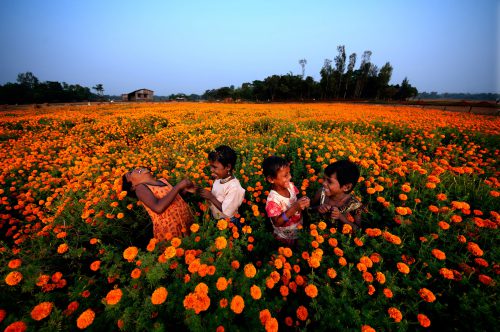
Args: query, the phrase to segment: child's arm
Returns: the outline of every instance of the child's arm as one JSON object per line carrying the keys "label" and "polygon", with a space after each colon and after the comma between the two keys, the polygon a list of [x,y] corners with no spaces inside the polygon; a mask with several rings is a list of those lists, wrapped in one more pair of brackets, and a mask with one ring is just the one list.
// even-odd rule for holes
{"label": "child's arm", "polygon": [[159,199],[155,197],[149,188],[145,185],[140,185],[136,188],[135,192],[137,197],[140,201],[154,212],[158,214],[164,212],[170,205],[178,194],[184,189],[189,188],[193,185],[191,181],[187,179],[183,179],[169,191],[167,195]]}
{"label": "child's arm", "polygon": [[321,196],[323,189],[320,188],[315,195],[311,203],[311,206],[313,206],[313,209],[317,210],[320,214],[324,214],[330,212],[331,208],[331,205],[327,204],[321,204],[320,206],[321,200]]}
{"label": "child's arm", "polygon": [[215,196],[208,190],[204,189],[200,191],[200,196],[205,199],[212,203],[218,210],[222,212],[222,202],[219,202]]}
{"label": "child's arm", "polygon": [[291,207],[280,215],[272,217],[273,223],[277,226],[281,226],[285,224],[289,219],[299,211],[302,211],[310,205],[310,199],[306,196],[302,196],[304,197],[299,198]]}
{"label": "child's arm", "polygon": [[355,213],[354,216],[353,221],[349,221],[347,217],[344,214],[340,213],[339,209],[336,207],[334,207],[332,212],[331,215],[332,218],[338,220],[343,223],[349,225],[355,230],[359,229],[361,226],[361,213]]}

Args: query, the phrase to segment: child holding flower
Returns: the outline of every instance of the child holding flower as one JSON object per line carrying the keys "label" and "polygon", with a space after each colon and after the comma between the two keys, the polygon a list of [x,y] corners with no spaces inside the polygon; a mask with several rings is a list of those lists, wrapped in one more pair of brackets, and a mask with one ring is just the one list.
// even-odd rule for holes
{"label": "child holding flower", "polygon": [[267,181],[272,185],[272,189],[268,195],[265,208],[268,216],[270,218],[273,229],[273,234],[276,239],[284,244],[291,246],[295,245],[298,237],[298,229],[302,226],[303,221],[301,212],[309,206],[310,202],[309,198],[305,196],[297,199],[298,190],[291,181],[290,167],[290,163],[281,157],[274,156],[270,156],[263,161],[263,173]]}
{"label": "child holding flower", "polygon": [[210,152],[208,156],[211,174],[214,180],[211,191],[205,189],[201,190],[200,195],[205,199],[210,202],[210,208],[213,218],[218,220],[228,218],[235,225],[239,228],[243,227],[236,216],[238,213],[238,209],[243,202],[245,191],[242,187],[239,181],[233,174],[237,158],[236,152],[230,147],[222,144]]}
{"label": "child holding flower", "polygon": [[313,201],[313,205],[318,205],[318,212],[322,214],[327,214],[331,219],[338,220],[340,223],[350,225],[353,229],[357,229],[361,227],[361,215],[365,210],[361,202],[352,195],[351,193],[359,178],[360,174],[358,166],[349,160],[339,160],[327,166],[324,172],[325,174],[323,186],[317,193]]}

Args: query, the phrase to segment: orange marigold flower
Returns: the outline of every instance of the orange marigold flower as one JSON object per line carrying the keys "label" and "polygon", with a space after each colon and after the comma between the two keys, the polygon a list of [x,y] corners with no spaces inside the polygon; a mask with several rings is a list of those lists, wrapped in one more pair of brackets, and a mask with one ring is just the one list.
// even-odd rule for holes
{"label": "orange marigold flower", "polygon": [[215,245],[218,250],[222,250],[222,249],[226,248],[227,244],[227,241],[225,237],[221,236],[219,237],[217,237],[215,241]]}
{"label": "orange marigold flower", "polygon": [[39,321],[49,316],[51,312],[53,307],[53,303],[51,302],[42,302],[33,308],[31,312],[31,317],[35,320]]}
{"label": "orange marigold flower", "polygon": [[165,287],[158,287],[153,293],[151,297],[151,301],[153,305],[159,305],[165,302],[166,299],[168,295],[168,292]]}
{"label": "orange marigold flower", "polygon": [[433,292],[426,288],[423,288],[419,290],[419,294],[424,301],[429,302],[434,302],[436,299],[435,294],[434,296]]}
{"label": "orange marigold flower", "polygon": [[475,256],[481,256],[483,255],[483,251],[476,243],[472,242],[468,242],[467,245],[467,250]]}
{"label": "orange marigold flower", "polygon": [[289,292],[289,288],[287,286],[283,285],[280,288],[280,294],[284,297],[288,296]]}
{"label": "orange marigold flower", "polygon": [[477,265],[484,267],[488,267],[489,265],[487,261],[485,259],[481,258],[475,258],[474,260]]}
{"label": "orange marigold flower", "polygon": [[397,266],[398,271],[404,274],[408,274],[410,271],[409,267],[405,263],[399,262],[398,261]]}
{"label": "orange marigold flower", "polygon": [[217,228],[222,231],[223,230],[225,230],[228,226],[228,224],[226,220],[224,219],[220,219],[217,223]]}
{"label": "orange marigold flower", "polygon": [[121,299],[123,294],[121,290],[121,289],[117,288],[119,289],[114,289],[108,292],[108,293],[106,296],[106,303],[109,305],[114,305],[120,302]]}
{"label": "orange marigold flower", "polygon": [[164,253],[164,257],[167,259],[170,259],[176,256],[176,248],[173,246],[169,246],[165,249]]}
{"label": "orange marigold flower", "polygon": [[422,314],[418,314],[417,316],[417,320],[418,320],[421,326],[426,328],[430,326],[431,324],[430,320],[429,319],[426,315]]}
{"label": "orange marigold flower", "polygon": [[96,271],[99,270],[101,263],[101,262],[102,261],[98,260],[91,263],[90,268],[92,271]]}
{"label": "orange marigold flower", "polygon": [[219,304],[221,308],[226,308],[228,304],[228,300],[225,298],[224,298],[220,300],[219,303]]}
{"label": "orange marigold flower", "polygon": [[135,268],[131,273],[131,278],[134,279],[138,279],[141,275],[141,270],[139,268]]}
{"label": "orange marigold flower", "polygon": [[270,311],[267,309],[265,309],[259,312],[259,318],[261,322],[262,325],[266,325],[264,324],[272,317]]}
{"label": "orange marigold flower", "polygon": [[259,300],[261,298],[262,294],[260,287],[256,286],[257,285],[253,285],[250,287],[250,291],[251,297],[255,300]]}
{"label": "orange marigold flower", "polygon": [[342,234],[351,234],[353,230],[352,231],[352,226],[351,226],[348,224],[344,224],[342,230]]}
{"label": "orange marigold flower", "polygon": [[318,290],[316,286],[312,284],[308,284],[305,288],[304,290],[305,290],[306,295],[312,298],[315,298],[318,294]]}
{"label": "orange marigold flower", "polygon": [[156,247],[156,242],[157,244],[158,240],[154,238],[151,238],[147,246],[147,251],[151,252],[154,251],[155,247]]}
{"label": "orange marigold flower", "polygon": [[402,191],[407,193],[411,191],[411,187],[409,185],[405,184],[401,186]]}
{"label": "orange marigold flower", "polygon": [[231,301],[230,307],[232,311],[238,314],[242,313],[243,310],[245,306],[244,301],[244,299],[239,295],[235,295]]}
{"label": "orange marigold flower", "polygon": [[438,226],[442,229],[444,230],[448,230],[450,227],[450,225],[444,221],[440,221],[439,223],[438,221]]}
{"label": "orange marigold flower", "polygon": [[430,205],[428,209],[433,213],[437,213],[439,212],[439,208],[437,206],[431,205]]}
{"label": "orange marigold flower", "polygon": [[24,332],[27,330],[27,326],[25,323],[21,321],[17,321],[17,322],[12,323],[5,328],[4,332]]}
{"label": "orange marigold flower", "polygon": [[441,268],[439,271],[440,274],[446,279],[454,279],[454,275],[452,270],[445,268]]}
{"label": "orange marigold flower", "polygon": [[12,259],[14,260],[9,261],[8,266],[9,268],[14,269],[15,269],[21,266],[22,262],[21,259]]}
{"label": "orange marigold flower", "polygon": [[171,241],[171,245],[175,247],[176,248],[180,246],[182,242],[183,241],[179,238],[177,237],[173,237]]}
{"label": "orange marigold flower", "polygon": [[369,286],[368,284],[368,293],[370,296],[374,294],[376,290],[374,286],[370,284]]}
{"label": "orange marigold flower", "polygon": [[98,243],[98,239],[94,238],[90,239],[89,243],[93,245],[97,243]]}
{"label": "orange marigold flower", "polygon": [[374,254],[371,254],[369,258],[370,258],[370,260],[374,263],[379,263],[381,261],[381,257],[380,254],[376,253],[372,253]]}
{"label": "orange marigold flower", "polygon": [[300,320],[304,321],[306,320],[308,316],[308,312],[307,308],[301,305],[301,306],[298,307],[296,311],[297,317]]}
{"label": "orange marigold flower", "polygon": [[344,257],[340,257],[338,261],[341,266],[346,266],[347,264],[347,262],[345,258]]}
{"label": "orange marigold flower", "polygon": [[402,313],[396,308],[392,307],[388,309],[389,316],[396,322],[400,322],[402,319]]}
{"label": "orange marigold flower", "polygon": [[7,314],[6,310],[2,309],[0,309],[0,323],[4,320]]}
{"label": "orange marigold flower", "polygon": [[452,215],[450,219],[451,219],[452,222],[456,223],[460,223],[462,221],[462,217],[458,215]]}
{"label": "orange marigold flower", "polygon": [[132,262],[137,255],[138,253],[138,248],[134,246],[133,246],[126,248],[123,253],[123,256],[127,261]]}
{"label": "orange marigold flower", "polygon": [[190,227],[191,232],[194,233],[198,232],[199,228],[200,228],[199,224],[195,223],[193,223]]}
{"label": "orange marigold flower", "polygon": [[333,279],[337,276],[337,272],[334,270],[336,269],[330,268],[327,271],[327,276],[328,274],[329,278]]}
{"label": "orange marigold flower", "polygon": [[363,325],[361,328],[361,332],[375,332],[377,331],[370,326],[368,325]]}
{"label": "orange marigold flower", "polygon": [[478,277],[479,281],[484,284],[488,286],[495,286],[496,284],[494,280],[490,277],[486,275],[482,274],[481,273]]}
{"label": "orange marigold flower", "polygon": [[227,289],[228,285],[228,282],[226,278],[224,277],[219,277],[216,283],[216,287],[219,291],[223,291]]}
{"label": "orange marigold flower", "polygon": [[389,288],[385,288],[383,291],[384,295],[388,298],[392,298],[393,297],[393,293]]}
{"label": "orange marigold flower", "polygon": [[58,245],[57,252],[60,254],[62,254],[68,251],[69,248],[68,245],[65,243]]}
{"label": "orange marigold flower", "polygon": [[446,258],[446,254],[442,251],[438,249],[432,249],[432,251],[431,252],[434,257],[440,260],[445,260]]}
{"label": "orange marigold flower", "polygon": [[77,327],[80,329],[84,329],[91,325],[93,323],[95,316],[95,315],[94,311],[91,309],[87,309],[78,317],[77,322]]}
{"label": "orange marigold flower", "polygon": [[23,279],[23,275],[20,272],[16,271],[11,271],[5,278],[5,282],[10,286],[14,286],[18,284]]}
{"label": "orange marigold flower", "polygon": [[267,320],[265,324],[265,328],[266,332],[277,332],[278,330],[278,322],[276,318],[272,318],[271,316],[271,318]]}
{"label": "orange marigold flower", "polygon": [[257,272],[255,267],[252,263],[248,263],[250,264],[245,265],[244,270],[245,276],[248,278],[252,278],[256,275],[256,271]]}
{"label": "orange marigold flower", "polygon": [[373,279],[373,275],[370,272],[366,271],[362,274],[364,280],[369,283],[372,283],[374,278]]}
{"label": "orange marigold flower", "polygon": [[376,279],[380,284],[384,284],[386,282],[386,278],[384,274],[381,272],[376,272]]}

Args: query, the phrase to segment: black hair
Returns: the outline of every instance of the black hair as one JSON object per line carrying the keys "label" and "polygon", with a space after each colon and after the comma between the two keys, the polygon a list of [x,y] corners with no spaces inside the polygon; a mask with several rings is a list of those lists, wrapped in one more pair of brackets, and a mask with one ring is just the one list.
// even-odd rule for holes
{"label": "black hair", "polygon": [[131,182],[127,180],[126,174],[125,173],[122,177],[122,187],[121,191],[125,191],[127,192],[127,196],[132,197],[136,197],[135,191],[132,188],[132,184]]}
{"label": "black hair", "polygon": [[276,178],[278,171],[282,168],[290,166],[289,162],[283,158],[276,156],[272,156],[265,158],[262,164],[263,173],[266,179],[269,177],[274,178]]}
{"label": "black hair", "polygon": [[352,184],[351,192],[357,183],[360,176],[360,171],[358,166],[354,163],[349,160],[345,159],[346,160],[339,160],[327,166],[324,171],[325,175],[329,177],[335,174],[340,186],[348,184]]}
{"label": "black hair", "polygon": [[220,162],[224,167],[231,165],[231,171],[234,170],[237,158],[237,154],[236,153],[233,149],[228,146],[224,145],[222,145],[217,147],[213,150],[209,152],[208,157],[209,161],[215,162],[216,161]]}

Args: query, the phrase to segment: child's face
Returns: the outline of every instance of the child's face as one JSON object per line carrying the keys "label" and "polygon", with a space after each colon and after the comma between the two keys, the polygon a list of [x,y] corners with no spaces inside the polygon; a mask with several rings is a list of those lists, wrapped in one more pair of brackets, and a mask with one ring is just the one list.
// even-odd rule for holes
{"label": "child's face", "polygon": [[209,161],[211,174],[212,178],[217,179],[223,179],[228,177],[231,173],[231,167],[230,165],[226,166],[224,166],[218,161]]}
{"label": "child's face", "polygon": [[345,193],[349,191],[349,188],[350,184],[345,184],[347,185],[340,186],[339,182],[338,182],[336,173],[332,174],[334,175],[329,176],[329,177],[325,175],[323,185],[324,190],[325,188],[325,192],[326,196],[334,196],[340,193]]}
{"label": "child's face", "polygon": [[276,189],[280,189],[287,188],[290,186],[291,175],[289,166],[284,166],[286,167],[283,167],[278,170],[275,178],[270,178],[269,181]]}

